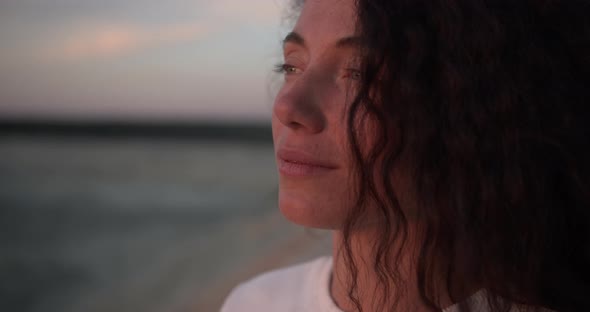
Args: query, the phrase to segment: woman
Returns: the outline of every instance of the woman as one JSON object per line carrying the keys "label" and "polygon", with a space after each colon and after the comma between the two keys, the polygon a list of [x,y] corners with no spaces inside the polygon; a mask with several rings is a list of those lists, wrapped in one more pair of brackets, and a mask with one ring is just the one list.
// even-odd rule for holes
{"label": "woman", "polygon": [[286,78],[273,107],[273,134],[279,173],[279,208],[290,221],[306,226],[333,230],[333,256],[268,273],[238,286],[227,299],[221,311],[538,311],[549,309],[560,311],[590,311],[590,303],[584,298],[589,290],[589,178],[588,153],[590,81],[590,13],[588,1],[444,0],[308,0],[303,3],[297,23],[283,43],[285,64],[278,67]]}

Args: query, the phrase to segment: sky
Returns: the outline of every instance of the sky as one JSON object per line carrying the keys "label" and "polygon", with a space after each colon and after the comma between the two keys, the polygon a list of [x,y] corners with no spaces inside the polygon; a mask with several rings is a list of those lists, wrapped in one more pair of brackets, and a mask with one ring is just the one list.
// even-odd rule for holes
{"label": "sky", "polygon": [[273,65],[281,61],[281,40],[286,32],[287,0],[8,0],[1,0],[0,8],[0,118],[36,119],[181,120],[267,120],[270,116],[272,98],[280,79],[272,70]]}

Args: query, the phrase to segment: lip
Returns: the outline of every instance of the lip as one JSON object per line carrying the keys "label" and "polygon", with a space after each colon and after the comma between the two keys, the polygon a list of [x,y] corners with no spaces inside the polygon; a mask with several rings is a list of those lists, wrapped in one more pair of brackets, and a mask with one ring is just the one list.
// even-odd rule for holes
{"label": "lip", "polygon": [[338,169],[338,167],[332,163],[318,158],[301,151],[302,150],[282,149],[277,150],[277,166],[280,173],[287,176],[309,176],[320,175],[336,169]]}

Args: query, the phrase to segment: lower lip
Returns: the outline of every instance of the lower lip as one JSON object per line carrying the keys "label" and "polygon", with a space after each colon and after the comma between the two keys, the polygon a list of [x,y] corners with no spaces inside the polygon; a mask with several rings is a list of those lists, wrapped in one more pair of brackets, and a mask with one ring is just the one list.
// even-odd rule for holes
{"label": "lower lip", "polygon": [[277,164],[279,172],[283,175],[290,176],[300,177],[307,176],[313,176],[323,174],[333,170],[335,169],[326,167],[310,165],[306,164],[289,162],[282,159],[277,159]]}

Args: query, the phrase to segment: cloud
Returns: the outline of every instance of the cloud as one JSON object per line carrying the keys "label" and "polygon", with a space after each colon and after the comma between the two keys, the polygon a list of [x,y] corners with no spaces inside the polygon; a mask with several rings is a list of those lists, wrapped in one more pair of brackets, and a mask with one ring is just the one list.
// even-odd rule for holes
{"label": "cloud", "polygon": [[281,11],[287,1],[283,0],[250,0],[246,1],[240,0],[214,0],[209,8],[212,15],[218,17],[223,17],[228,19],[237,20],[241,22],[247,21],[255,24],[266,25],[275,25],[279,20]]}
{"label": "cloud", "polygon": [[91,58],[115,57],[132,53],[148,48],[167,45],[195,40],[203,37],[208,34],[208,28],[199,23],[190,23],[186,24],[180,24],[166,25],[155,27],[141,27],[129,25],[113,25],[105,24],[86,28],[68,35],[56,40],[45,49],[45,58],[55,59],[67,61],[85,60]]}
{"label": "cloud", "polygon": [[[62,0],[65,4],[58,10],[46,10],[54,13],[59,12],[66,15],[60,17],[56,15],[50,18],[53,22],[45,22],[33,27],[30,20],[37,20],[50,19],[47,16],[28,16],[29,20],[26,25],[19,25],[19,20],[14,20],[10,28],[28,28],[38,40],[31,41],[32,48],[27,48],[31,53],[25,57],[45,64],[51,64],[57,62],[73,62],[105,58],[114,58],[131,54],[158,47],[210,37],[213,33],[240,32],[246,26],[253,26],[262,29],[280,26],[281,12],[290,0],[217,0],[213,1],[197,0],[172,0],[163,5],[161,1],[147,0],[147,8],[140,10],[134,10],[132,5],[137,5],[140,0],[130,0],[124,1],[106,0],[109,8],[95,9],[93,2],[77,2],[73,0]],[[20,10],[32,9],[22,4]],[[40,0],[30,0],[37,1],[38,6],[46,2]],[[22,52],[18,52],[16,58],[23,58]]]}

